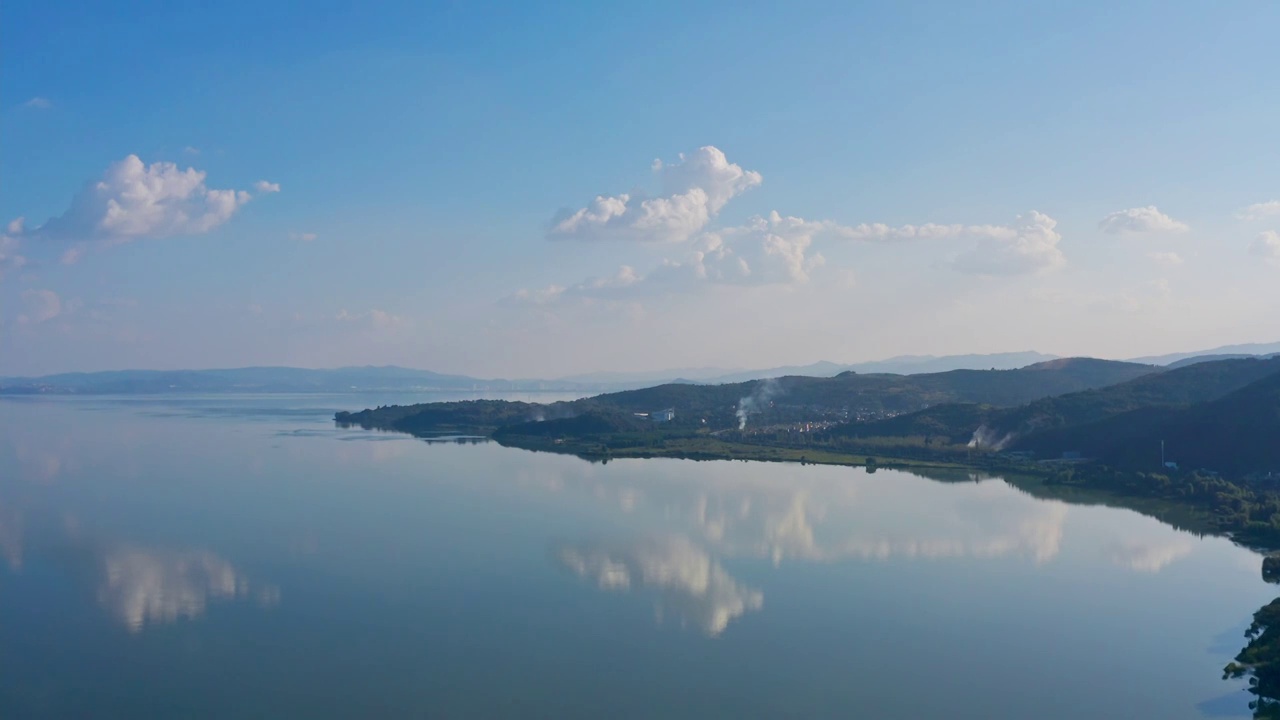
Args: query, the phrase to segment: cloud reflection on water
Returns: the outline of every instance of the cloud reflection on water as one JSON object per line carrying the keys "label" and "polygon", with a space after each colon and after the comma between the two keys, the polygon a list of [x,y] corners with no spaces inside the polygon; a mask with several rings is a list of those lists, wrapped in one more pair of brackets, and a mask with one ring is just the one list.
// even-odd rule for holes
{"label": "cloud reflection on water", "polygon": [[1109,549],[1109,557],[1116,564],[1139,572],[1152,574],[1157,573],[1170,564],[1192,553],[1194,546],[1190,538],[1179,536],[1165,542],[1158,542],[1130,540],[1116,543]]}
{"label": "cloud reflection on water", "polygon": [[1066,503],[1034,498],[999,481],[941,483],[904,473],[881,472],[873,476],[848,468],[792,468],[777,465],[743,466],[733,463],[700,466],[703,472],[686,473],[680,464],[651,462],[652,472],[637,475],[638,465],[563,467],[561,472],[522,472],[516,476],[521,486],[547,491],[585,494],[640,526],[643,533],[669,532],[697,539],[711,552],[726,557],[766,558],[779,565],[785,561],[834,562],[846,560],[1023,558],[1042,565],[1058,557],[1070,508]]}
{"label": "cloud reflection on water", "polygon": [[104,542],[83,534],[75,517],[68,515],[53,527],[36,534],[34,548],[29,548],[23,514],[0,502],[0,555],[13,573],[22,573],[26,552],[49,559],[79,583],[93,588],[94,597],[110,616],[135,633],[147,626],[201,617],[211,603],[254,598],[261,606],[272,606],[279,602],[280,590],[276,585],[250,582],[247,576],[225,559],[207,550],[180,550],[148,547],[135,544]]}
{"label": "cloud reflection on water", "polygon": [[[999,483],[953,487],[939,486],[913,504],[904,500],[916,494],[906,487],[900,492],[885,492],[883,487],[864,486],[861,493],[852,488],[812,483],[801,487],[759,484],[746,488],[718,487],[702,493],[688,502],[693,509],[689,517],[715,548],[729,554],[770,558],[777,565],[787,558],[822,563],[847,559],[886,560],[893,558],[947,559],[1022,556],[1043,564],[1059,554],[1068,507],[1063,503],[1037,501],[1017,495]],[[906,476],[894,482],[911,483]]]}
{"label": "cloud reflection on water", "polygon": [[660,593],[664,609],[669,609],[710,636],[717,636],[736,618],[750,611],[759,610],[763,605],[763,593],[738,582],[705,551],[686,538],[674,535],[650,538],[627,546],[611,547],[596,543],[564,544],[555,555],[561,564],[579,576],[593,581],[604,591],[627,591],[654,590]]}
{"label": "cloud reflection on water", "polygon": [[226,560],[208,551],[172,551],[123,545],[108,549],[101,556],[97,598],[110,614],[133,632],[140,632],[146,625],[171,623],[181,619],[194,619],[203,615],[209,603],[256,597],[262,605],[274,605],[279,599],[279,589],[273,586],[252,587],[247,577]]}

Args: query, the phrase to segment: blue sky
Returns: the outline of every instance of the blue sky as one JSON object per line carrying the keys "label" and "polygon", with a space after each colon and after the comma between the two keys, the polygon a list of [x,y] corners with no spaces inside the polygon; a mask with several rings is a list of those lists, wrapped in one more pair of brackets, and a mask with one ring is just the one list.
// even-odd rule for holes
{"label": "blue sky", "polygon": [[136,367],[397,364],[482,375],[524,376],[713,365],[732,367],[873,359],[899,354],[1024,350],[1119,357],[1280,338],[1280,202],[1280,80],[1274,60],[1275,3],[808,3],[745,8],[739,3],[218,3],[13,3],[0,8],[0,220],[13,226],[0,238],[0,375]]}

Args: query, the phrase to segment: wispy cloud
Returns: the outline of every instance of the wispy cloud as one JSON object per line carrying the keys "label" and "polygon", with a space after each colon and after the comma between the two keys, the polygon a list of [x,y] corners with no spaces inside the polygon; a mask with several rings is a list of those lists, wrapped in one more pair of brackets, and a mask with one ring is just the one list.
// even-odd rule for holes
{"label": "wispy cloud", "polygon": [[42,110],[53,108],[53,104],[47,97],[37,96],[31,98],[23,103],[23,108]]}
{"label": "wispy cloud", "polygon": [[382,330],[399,329],[405,327],[409,324],[407,318],[378,309],[372,309],[368,311],[355,313],[344,309],[334,316],[334,321]]}
{"label": "wispy cloud", "polygon": [[1147,257],[1157,264],[1168,267],[1181,266],[1184,262],[1183,258],[1176,252],[1169,251],[1167,252],[1158,252],[1148,252]]}
{"label": "wispy cloud", "polygon": [[25,290],[21,296],[23,310],[16,320],[22,325],[38,325],[75,311],[80,307],[79,300],[64,301],[56,292],[47,289]]}
{"label": "wispy cloud", "polygon": [[280,192],[281,187],[278,183],[274,183],[264,180],[259,180],[254,183],[254,188],[260,193],[267,194]]}

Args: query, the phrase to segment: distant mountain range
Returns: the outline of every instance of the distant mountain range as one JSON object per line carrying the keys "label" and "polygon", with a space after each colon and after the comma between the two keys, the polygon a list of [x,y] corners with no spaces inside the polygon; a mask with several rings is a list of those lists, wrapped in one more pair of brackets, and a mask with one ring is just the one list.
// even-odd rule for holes
{"label": "distant mountain range", "polygon": [[[177,392],[409,392],[418,391],[598,393],[642,388],[665,383],[722,384],[788,376],[833,377],[842,373],[917,375],[962,370],[1009,370],[1057,359],[1051,355],[1030,351],[1005,353],[944,356],[912,355],[895,357],[880,361],[846,364],[827,362],[752,370],[736,370],[710,367],[644,372],[600,372],[553,379],[487,379],[390,366],[374,366],[316,369],[281,367],[253,367],[229,369],[160,371],[154,370],[130,370],[0,378],[0,394],[146,394]],[[1197,352],[1138,358],[1129,362],[1152,365],[1180,366],[1208,360],[1280,353],[1280,343],[1229,346]]]}
{"label": "distant mountain range", "polygon": [[1133,358],[1130,362],[1176,367],[1191,363],[1214,360],[1233,359],[1257,356],[1268,356],[1280,354],[1280,342],[1275,343],[1230,345],[1202,351]]}
{"label": "distant mountain range", "polygon": [[884,360],[850,364],[839,364],[826,361],[800,366],[784,366],[761,370],[726,371],[696,379],[701,382],[718,384],[790,376],[833,377],[844,372],[855,372],[861,374],[891,374],[910,375],[946,372],[951,370],[1016,369],[1059,357],[1031,351],[1006,353],[956,355],[952,356],[908,355],[894,357]]}
{"label": "distant mountain range", "polygon": [[0,394],[146,394],[184,392],[227,393],[300,393],[453,391],[462,392],[577,392],[598,389],[586,384],[555,381],[484,379],[390,366],[311,369],[283,367],[256,367],[229,369],[162,371],[150,370],[132,370],[86,373],[71,373],[29,378],[0,378]]}

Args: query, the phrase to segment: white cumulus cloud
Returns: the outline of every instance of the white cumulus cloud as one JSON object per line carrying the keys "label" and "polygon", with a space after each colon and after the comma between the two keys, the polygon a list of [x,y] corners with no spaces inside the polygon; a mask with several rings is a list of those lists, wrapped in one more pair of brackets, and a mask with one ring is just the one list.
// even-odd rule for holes
{"label": "white cumulus cloud", "polygon": [[71,209],[64,215],[46,224],[39,233],[71,237],[103,237],[124,241],[140,238],[205,233],[226,222],[252,196],[246,191],[210,189],[205,184],[206,174],[193,168],[181,169],[174,163],[158,162],[146,166],[137,155],[131,155],[109,167],[102,179],[88,185],[73,201]]}
{"label": "white cumulus cloud", "polygon": [[[955,259],[951,265],[959,271],[987,275],[1015,275],[1052,269],[1065,263],[1054,218],[1035,211],[1019,217],[1013,225],[926,224],[893,226],[882,224],[844,225],[830,221],[784,216],[776,212],[750,219],[746,224],[701,233],[692,240],[685,256],[665,259],[645,275],[626,265],[613,275],[591,278],[575,285],[553,285],[538,289],[523,289],[504,299],[510,304],[547,305],[562,301],[626,300],[655,295],[691,292],[712,285],[797,285],[807,283],[814,271],[827,263],[825,257],[813,249],[818,240],[851,240],[868,242],[975,238],[978,242]],[[843,278],[853,277],[849,268],[836,268]]]}
{"label": "white cumulus cloud", "polygon": [[[141,239],[204,234],[224,224],[254,196],[243,190],[209,188],[206,183],[206,173],[190,167],[182,169],[174,163],[158,162],[147,165],[137,155],[130,155],[109,167],[99,179],[88,183],[74,197],[68,210],[37,228],[27,229],[21,218],[10,223],[5,241],[0,241],[0,254],[6,245],[13,251],[19,240],[31,250],[45,243],[73,243],[72,248],[62,251],[62,261],[69,264],[80,258],[87,244],[114,245]],[[278,186],[269,184],[272,192],[278,191]]]}
{"label": "white cumulus cloud", "polygon": [[706,234],[700,240],[691,262],[698,276],[715,282],[749,284],[804,283],[810,279],[810,273],[825,262],[821,255],[809,253],[816,236],[840,228],[832,223],[781,215],[775,211],[766,217],[756,216],[744,225]]}
{"label": "white cumulus cloud", "polygon": [[953,268],[962,272],[987,276],[1028,274],[1054,269],[1065,264],[1065,257],[1058,246],[1061,236],[1056,230],[1057,221],[1047,215],[1034,210],[1017,218],[1017,222],[1011,226],[971,226],[973,231],[964,233],[979,238],[976,244],[956,257],[951,264]]}
{"label": "white cumulus cloud", "polygon": [[745,285],[798,284],[808,282],[811,272],[825,262],[821,255],[809,252],[816,235],[830,232],[839,227],[830,223],[782,216],[774,212],[766,217],[754,217],[745,224],[702,234],[696,238],[687,254],[680,259],[666,259],[646,274],[640,274],[633,267],[624,265],[613,275],[592,278],[574,285],[553,285],[540,289],[522,289],[506,299],[515,304],[542,305],[573,300],[625,300],[639,297],[690,292],[711,284]]}
{"label": "white cumulus cloud", "polygon": [[703,229],[733,197],[761,184],[762,175],[729,162],[723,152],[714,146],[706,146],[687,156],[682,154],[677,162],[669,164],[656,161],[652,167],[661,179],[662,193],[659,197],[646,197],[639,194],[599,195],[586,207],[570,212],[563,212],[554,221],[547,235],[552,238],[574,238],[592,240],[616,239],[655,242],[683,242]]}
{"label": "white cumulus cloud", "polygon": [[1099,229],[1110,234],[1174,233],[1189,231],[1189,226],[1185,223],[1174,219],[1158,210],[1156,206],[1149,206],[1125,209],[1110,213],[1099,222]]}
{"label": "white cumulus cloud", "polygon": [[263,194],[280,192],[280,185],[277,183],[272,183],[265,180],[260,180],[254,183],[254,189]]}
{"label": "white cumulus cloud", "polygon": [[1272,200],[1270,201],[1252,204],[1244,208],[1238,212],[1238,217],[1244,220],[1257,220],[1280,215],[1280,200]]}

